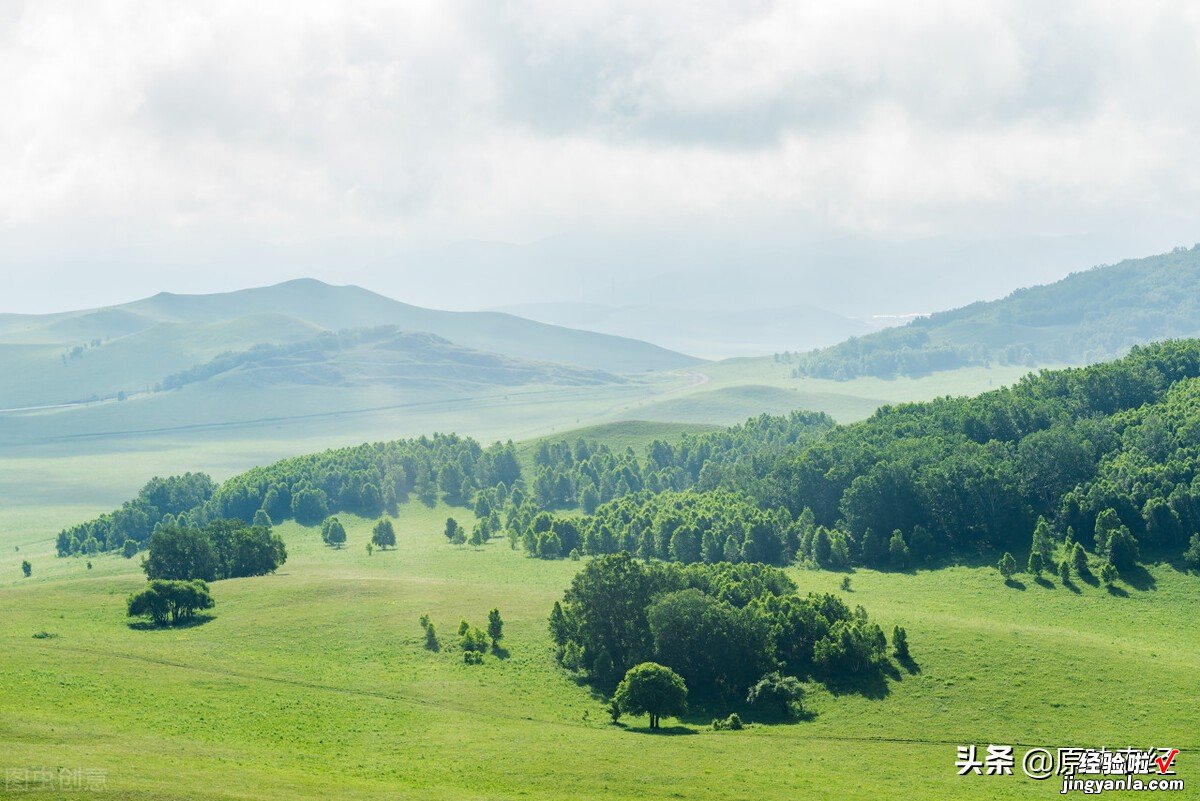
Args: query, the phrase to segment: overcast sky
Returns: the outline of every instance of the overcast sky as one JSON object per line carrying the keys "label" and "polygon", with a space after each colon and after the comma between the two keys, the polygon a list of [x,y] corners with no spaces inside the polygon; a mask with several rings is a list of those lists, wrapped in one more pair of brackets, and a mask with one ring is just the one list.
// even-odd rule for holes
{"label": "overcast sky", "polygon": [[[686,284],[696,303],[721,303],[723,290],[703,297],[713,272],[787,275],[797,263],[826,283],[813,297],[852,296],[881,269],[922,282],[924,260],[942,265],[929,306],[967,301],[1090,266],[1200,241],[1200,47],[1200,9],[1188,2],[676,2],[304,2],[0,2],[0,311],[39,311],[100,305],[161,291],[213,291],[306,276],[360,284],[412,302],[458,309],[539,300],[610,300],[660,272],[659,291]],[[782,302],[768,282],[755,290],[765,305]]]}

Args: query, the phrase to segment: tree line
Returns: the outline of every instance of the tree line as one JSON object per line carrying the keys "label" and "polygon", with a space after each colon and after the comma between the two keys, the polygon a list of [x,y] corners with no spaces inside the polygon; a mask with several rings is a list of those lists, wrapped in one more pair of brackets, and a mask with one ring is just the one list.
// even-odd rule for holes
{"label": "tree line", "polygon": [[156,527],[177,525],[199,527],[217,520],[228,519],[269,526],[292,518],[305,525],[316,525],[340,510],[375,517],[386,511],[394,513],[397,506],[413,497],[431,505],[442,499],[452,504],[466,505],[479,489],[518,483],[522,475],[512,442],[483,448],[474,439],[437,434],[431,437],[361,445],[281,460],[234,476],[218,486],[206,475],[197,472],[170,478],[153,478],[134,498],[115,511],[61,531],[56,545],[60,556],[123,549],[131,541],[135,550],[145,546]]}

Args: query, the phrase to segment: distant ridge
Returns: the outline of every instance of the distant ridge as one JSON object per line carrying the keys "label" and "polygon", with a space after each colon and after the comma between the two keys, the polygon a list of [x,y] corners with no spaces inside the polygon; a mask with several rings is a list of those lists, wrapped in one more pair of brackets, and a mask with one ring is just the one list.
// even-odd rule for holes
{"label": "distant ridge", "polygon": [[128,336],[164,323],[188,324],[211,323],[262,314],[284,315],[328,331],[392,325],[406,331],[435,334],[458,345],[522,359],[557,362],[585,368],[624,373],[674,369],[700,363],[698,359],[634,339],[536,322],[500,312],[456,312],[427,309],[397,301],[356,286],[335,286],[313,279],[298,279],[270,286],[223,293],[196,295],[165,293],[113,307],[43,315],[0,315],[0,343],[71,345]]}
{"label": "distant ridge", "polygon": [[1017,290],[1001,300],[977,303],[916,319],[907,325],[852,339],[821,350],[777,357],[793,365],[794,375],[842,380],[865,376],[888,378],[901,375],[916,376],[939,370],[994,363],[1029,366],[1086,364],[1122,356],[1133,346],[1159,340],[1200,336],[1200,249],[1199,245],[1141,259],[1133,259],[1076,273],[1054,283]]}

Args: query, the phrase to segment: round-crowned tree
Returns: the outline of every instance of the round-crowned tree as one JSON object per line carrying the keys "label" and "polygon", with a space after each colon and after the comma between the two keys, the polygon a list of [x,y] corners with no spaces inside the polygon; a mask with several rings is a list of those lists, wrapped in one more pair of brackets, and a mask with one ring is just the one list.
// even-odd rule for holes
{"label": "round-crowned tree", "polygon": [[671,669],[653,662],[643,662],[630,669],[617,687],[614,700],[621,711],[633,715],[649,715],[651,729],[659,729],[662,715],[677,716],[684,714],[687,708],[687,688],[683,679]]}

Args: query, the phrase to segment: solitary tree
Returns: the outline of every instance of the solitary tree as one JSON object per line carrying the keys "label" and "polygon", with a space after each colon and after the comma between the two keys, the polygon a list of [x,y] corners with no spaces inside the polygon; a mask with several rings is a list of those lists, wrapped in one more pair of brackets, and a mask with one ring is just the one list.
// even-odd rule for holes
{"label": "solitary tree", "polygon": [[659,729],[662,715],[679,716],[687,711],[687,688],[683,679],[671,669],[653,662],[643,662],[630,669],[618,686],[614,698],[620,710],[631,715],[648,714],[651,729]]}
{"label": "solitary tree", "polygon": [[750,688],[747,698],[748,703],[755,706],[767,706],[777,708],[780,714],[786,717],[794,710],[802,711],[804,688],[795,676],[784,676],[777,672],[772,672],[765,675]]}
{"label": "solitary tree", "polygon": [[1027,567],[1027,572],[1040,579],[1043,568],[1043,556],[1041,552],[1037,550],[1032,550],[1029,556]]}
{"label": "solitary tree", "polygon": [[488,635],[492,642],[493,647],[496,647],[499,641],[503,636],[503,623],[498,608],[495,608],[489,612],[488,621]]}
{"label": "solitary tree", "polygon": [[31,577],[32,568],[31,563],[27,560],[23,560],[21,566],[22,571],[25,578]]}
{"label": "solitary tree", "polygon": [[175,625],[190,619],[197,611],[212,608],[214,603],[206,583],[200,580],[172,580],[154,579],[145,588],[130,596],[127,603],[128,617],[150,617],[156,625],[170,624]]}
{"label": "solitary tree", "polygon": [[1070,579],[1070,565],[1068,561],[1064,559],[1059,565],[1058,571],[1060,579],[1064,585],[1068,583]]}
{"label": "solitary tree", "polygon": [[336,516],[325,519],[322,529],[322,537],[325,542],[332,547],[339,548],[346,542],[346,533],[344,528]]}
{"label": "solitary tree", "polygon": [[123,546],[123,554],[125,558],[129,559],[136,555],[139,549],[138,543],[132,539],[126,539]]}
{"label": "solitary tree", "polygon": [[1118,578],[1118,571],[1115,565],[1111,562],[1106,561],[1102,566],[1100,572],[1100,580],[1107,586],[1112,586]]}
{"label": "solitary tree", "polygon": [[395,546],[396,542],[394,527],[390,518],[381,518],[375,525],[373,529],[372,542],[379,547],[384,549]]}
{"label": "solitary tree", "polygon": [[1011,553],[1005,552],[999,561],[997,566],[999,571],[1007,583],[1017,571],[1017,563]]}
{"label": "solitary tree", "polygon": [[893,628],[892,638],[895,656],[899,659],[906,660],[910,658],[909,650],[907,640],[906,630],[898,625]]}

